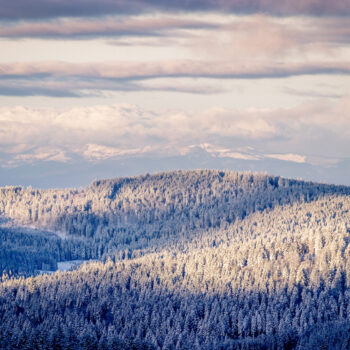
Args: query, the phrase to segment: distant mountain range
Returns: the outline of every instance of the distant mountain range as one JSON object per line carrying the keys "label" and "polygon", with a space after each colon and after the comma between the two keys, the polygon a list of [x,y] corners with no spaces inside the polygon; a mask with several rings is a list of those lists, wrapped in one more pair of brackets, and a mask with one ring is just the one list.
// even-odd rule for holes
{"label": "distant mountain range", "polygon": [[[2,168],[0,174],[0,184],[7,185],[18,185],[39,187],[43,188],[58,187],[78,187],[87,185],[97,178],[120,176],[127,176],[159,171],[172,171],[180,168],[188,170],[199,169],[220,169],[261,172],[312,181],[350,185],[350,158],[346,158],[335,161],[331,159],[328,164],[324,159],[318,161],[316,157],[310,161],[304,157],[292,154],[261,154],[254,150],[242,150],[238,151],[226,150],[205,144],[200,146],[195,146],[186,151],[184,155],[170,156],[159,156],[143,154],[130,156],[126,155],[118,158],[112,158],[89,161],[71,153],[72,161],[63,162],[37,160],[32,163],[24,163]],[[3,159],[3,164],[6,164],[6,159]]]}

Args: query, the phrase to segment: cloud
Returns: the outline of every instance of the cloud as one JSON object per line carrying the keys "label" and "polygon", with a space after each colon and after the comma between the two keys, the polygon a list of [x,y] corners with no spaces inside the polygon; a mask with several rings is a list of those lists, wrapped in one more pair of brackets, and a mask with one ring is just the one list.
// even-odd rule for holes
{"label": "cloud", "polygon": [[295,58],[316,57],[321,55],[326,58],[339,56],[339,52],[350,43],[350,28],[348,24],[348,18],[313,18],[308,17],[278,18],[260,14],[247,16],[235,17],[228,21],[223,21],[221,25],[212,30],[206,30],[204,35],[194,35],[188,38],[187,46],[194,52],[201,52],[204,56],[213,58],[224,57],[237,60],[244,58],[250,61],[260,58],[269,59],[283,58],[295,62]]}
{"label": "cloud", "polygon": [[38,84],[33,83],[29,84],[25,81],[21,83],[21,81],[18,81],[5,84],[0,84],[0,95],[5,96],[15,96],[19,97],[30,96],[42,96],[62,98],[71,97],[77,98],[87,94],[81,94],[83,93],[73,91],[70,87],[66,89],[63,89],[57,86],[56,88],[49,84],[50,86],[42,82]]}
{"label": "cloud", "polygon": [[[12,39],[3,42],[6,51],[9,42],[8,57],[10,62],[13,56],[25,62],[0,63],[0,96],[43,96],[61,98],[109,97],[114,92],[139,92],[162,91],[196,94],[216,94],[229,92],[232,87],[231,82],[210,81],[210,79],[246,79],[276,79],[310,75],[349,75],[350,71],[349,55],[350,31],[346,18],[278,18],[265,15],[238,16],[204,15],[201,21],[199,16],[157,14],[129,18],[124,16],[88,19],[78,19],[66,18],[47,21],[22,21],[18,23],[4,23],[0,29],[0,35],[7,36]],[[82,37],[106,36],[106,42],[99,40],[69,43],[75,53],[64,55],[65,60],[87,58],[88,54],[80,55],[79,45],[85,49],[106,52],[98,57],[101,62],[73,63],[65,61],[34,61],[40,57],[33,56],[33,63],[25,55],[33,43],[43,48],[50,40],[12,40],[22,36],[27,37],[84,38]],[[285,94],[297,96],[339,98],[343,91],[331,94],[304,89],[289,87],[284,90]],[[149,58],[141,54],[145,48],[137,45],[161,46],[149,48],[151,54]],[[128,57],[123,61],[106,61],[112,57],[117,57],[114,52],[123,52],[120,57]],[[117,46],[121,41],[133,46],[116,49],[109,44],[114,41]],[[154,57],[164,57],[161,61],[150,60]],[[48,52],[56,50],[51,42]],[[184,59],[180,57],[193,57],[196,59]],[[111,35],[120,35],[119,40]]]}
{"label": "cloud", "polygon": [[5,96],[16,96],[20,97],[37,96],[43,96],[59,98],[68,98],[104,97],[106,93],[118,91],[125,92],[156,91],[164,91],[207,95],[226,92],[225,88],[197,82],[183,82],[173,79],[166,79],[166,81],[153,81],[149,79],[145,81],[130,81],[123,79],[94,78],[94,77],[89,78],[68,76],[59,77],[54,75],[44,78],[40,78],[37,76],[32,77],[28,76],[20,77],[14,79],[4,78],[2,82],[0,77],[0,95]]}
{"label": "cloud", "polygon": [[101,79],[137,80],[158,78],[175,77],[194,77],[217,78],[245,78],[249,79],[270,78],[277,78],[304,75],[327,74],[350,74],[350,63],[346,61],[342,62],[283,63],[275,64],[263,62],[252,62],[250,63],[218,61],[214,63],[210,62],[191,60],[176,60],[172,61],[146,62],[124,62],[83,63],[79,64],[64,62],[3,63],[0,64],[0,79],[8,78],[12,79],[19,78],[41,79],[51,77],[79,77]]}
{"label": "cloud", "polygon": [[53,109],[37,109],[18,107],[0,107],[0,153],[6,154],[8,165],[17,165],[24,162],[47,161],[69,162],[77,157],[96,162],[112,158],[128,158],[142,155],[165,156],[174,156],[186,154],[195,147],[199,147],[215,157],[254,160],[270,158],[300,163],[313,163],[329,165],[334,159],[340,160],[348,154],[350,135],[350,98],[346,97],[335,103],[320,100],[316,103],[310,103],[291,108],[263,110],[256,109],[242,110],[215,108],[198,112],[186,112],[179,110],[147,110],[130,104],[107,106],[78,107],[61,111]]}
{"label": "cloud", "polygon": [[322,92],[314,90],[307,90],[295,89],[288,87],[284,87],[283,90],[286,93],[292,95],[304,97],[323,98],[327,98],[338,99],[342,97],[342,95],[338,93],[338,94],[330,92]]}
{"label": "cloud", "polygon": [[256,113],[235,111],[218,108],[216,108],[205,112],[200,120],[198,125],[200,125],[210,134],[214,135],[219,133],[223,136],[240,138],[259,139],[263,139],[272,137],[276,135],[277,130],[273,123],[262,113]]}
{"label": "cloud", "polygon": [[[350,27],[348,23],[348,18],[330,17],[308,17],[278,18],[260,14],[245,16],[211,15],[206,13],[200,17],[195,15],[190,17],[185,14],[172,14],[172,16],[163,13],[154,15],[127,16],[96,18],[67,18],[42,21],[25,21],[4,23],[0,29],[0,36],[9,40],[20,38],[36,38],[45,39],[84,40],[99,38],[104,38],[107,45],[122,46],[140,50],[140,46],[157,47],[159,51],[170,47],[188,56],[210,58],[216,61],[224,57],[226,61],[245,62],[255,62],[260,59],[271,60],[276,64],[276,60],[291,61],[320,58],[327,59],[333,58],[338,60],[342,53],[350,43]],[[97,44],[95,40],[91,45]]]}
{"label": "cloud", "polygon": [[222,0],[218,1],[206,0],[179,0],[175,1],[153,0],[132,0],[127,2],[119,0],[101,0],[97,2],[92,0],[80,0],[74,1],[62,0],[58,1],[36,0],[29,1],[25,0],[18,0],[15,2],[9,2],[6,0],[0,0],[0,18],[9,20],[69,17],[97,16],[114,14],[118,15],[125,14],[135,14],[164,11],[167,12],[213,12],[236,13],[240,14],[261,13],[268,13],[276,15],[292,15],[305,14],[319,16],[324,16],[335,15],[342,16],[350,14],[350,5],[349,0],[335,0],[331,1],[317,0],[299,0],[295,1],[285,0]]}
{"label": "cloud", "polygon": [[[114,38],[110,40],[106,41],[106,44],[113,46],[124,47],[147,47],[151,48],[164,47],[180,46],[181,44],[178,35],[169,36],[164,35],[161,37],[153,37],[147,36],[131,38]],[[184,37],[186,35],[183,33],[181,33],[181,37]]]}
{"label": "cloud", "polygon": [[[84,63],[79,64],[64,62],[0,63],[0,94],[7,96],[40,96],[63,97],[75,97],[101,95],[105,91],[172,91],[205,94],[224,92],[225,90],[211,86],[206,86],[193,80],[192,84],[169,82],[169,79],[190,78],[233,79],[263,79],[267,78],[274,79],[306,75],[331,75],[337,74],[350,75],[350,65],[349,61],[339,62],[303,62],[299,63],[291,62],[280,63],[225,61],[212,62],[189,60],[175,60],[173,61],[145,62],[124,62]],[[163,83],[152,81],[152,79],[164,79]]]}
{"label": "cloud", "polygon": [[128,37],[132,36],[139,37],[158,37],[172,33],[177,30],[179,36],[182,30],[187,30],[212,29],[219,26],[212,21],[207,21],[192,19],[169,17],[164,16],[160,18],[154,17],[121,17],[117,18],[113,17],[109,17],[101,19],[69,19],[65,18],[52,21],[31,22],[16,22],[5,25],[0,28],[0,37],[7,38],[44,38],[48,39],[57,38],[82,39],[100,37]]}

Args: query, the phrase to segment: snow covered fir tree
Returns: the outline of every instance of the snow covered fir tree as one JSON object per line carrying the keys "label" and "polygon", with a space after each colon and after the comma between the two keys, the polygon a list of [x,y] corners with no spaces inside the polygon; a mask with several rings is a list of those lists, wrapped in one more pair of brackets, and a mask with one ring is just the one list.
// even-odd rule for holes
{"label": "snow covered fir tree", "polygon": [[[4,187],[0,189],[0,267],[2,274],[0,285],[0,349],[275,349],[350,349],[350,187],[305,182],[260,174],[207,170],[179,171],[134,177],[94,181],[88,188],[76,190],[50,189],[46,190],[18,187]],[[93,260],[71,270],[54,272],[60,263],[73,260]]]}

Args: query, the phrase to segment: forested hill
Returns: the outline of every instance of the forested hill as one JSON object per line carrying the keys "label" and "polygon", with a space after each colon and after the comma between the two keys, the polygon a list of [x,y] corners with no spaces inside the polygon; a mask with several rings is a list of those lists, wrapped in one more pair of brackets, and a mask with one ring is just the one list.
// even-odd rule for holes
{"label": "forested hill", "polygon": [[[233,172],[227,171],[199,170],[197,171],[180,171],[133,177],[94,181],[88,188],[76,190],[72,189],[65,190],[59,189],[43,190],[18,187],[10,187],[0,188],[0,217],[4,220],[12,220],[13,224],[21,228],[0,228],[0,236],[2,243],[2,253],[0,257],[0,269],[7,271],[29,273],[46,268],[55,269],[58,261],[76,259],[122,259],[135,257],[171,246],[179,247],[183,241],[192,240],[205,232],[226,227],[254,213],[296,203],[305,203],[329,196],[344,196],[350,193],[349,187],[318,184],[259,174]],[[22,226],[28,226],[54,233],[58,236],[44,234],[38,236],[37,232],[23,232]]]}
{"label": "forested hill", "polygon": [[29,263],[34,268],[50,258],[45,265],[64,259],[97,257],[108,260],[82,266],[75,271],[26,278],[10,279],[5,274],[0,283],[0,349],[92,349],[193,349],[197,350],[226,349],[350,349],[350,190],[346,187],[323,185],[256,174],[212,171],[178,172],[95,182],[86,190],[37,190],[18,188],[5,188],[1,190],[2,215],[22,223],[66,232],[64,240],[55,234],[4,226],[1,230],[0,260],[7,268],[12,261],[24,261],[21,270]]}
{"label": "forested hill", "polygon": [[[243,218],[251,213],[280,205],[311,201],[326,195],[341,195],[350,194],[350,187],[328,185],[292,180],[260,174],[202,170],[203,171],[180,171],[135,177],[94,181],[89,188],[78,190],[37,190],[19,187],[6,187],[0,189],[0,215],[13,219],[18,223],[34,226],[86,237],[113,235],[114,230],[144,227],[148,225],[155,225],[155,230],[161,234],[164,230],[170,233],[185,231],[189,229],[217,227]],[[149,236],[148,230],[143,235]]]}

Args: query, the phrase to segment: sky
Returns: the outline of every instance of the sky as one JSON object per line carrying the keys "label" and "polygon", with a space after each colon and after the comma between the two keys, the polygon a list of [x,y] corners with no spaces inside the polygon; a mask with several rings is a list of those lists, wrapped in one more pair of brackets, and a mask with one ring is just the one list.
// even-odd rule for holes
{"label": "sky", "polygon": [[83,187],[95,179],[134,175],[178,169],[222,169],[264,172],[276,175],[320,182],[350,185],[350,0],[217,0],[129,0],[75,0],[0,0],[0,186],[17,185],[40,187]]}

